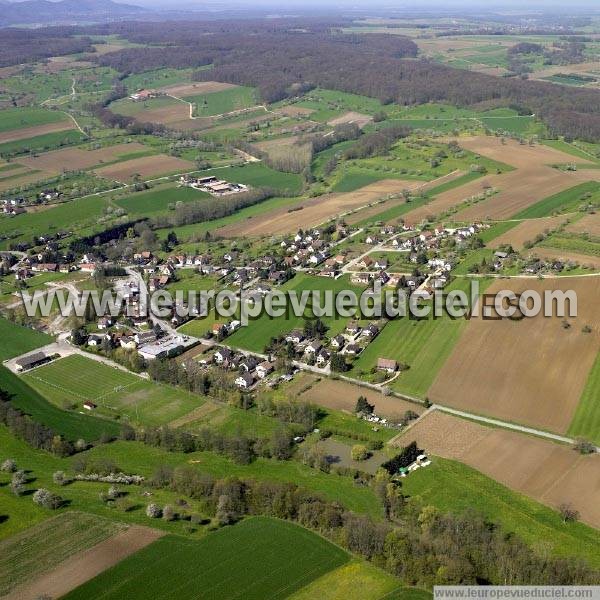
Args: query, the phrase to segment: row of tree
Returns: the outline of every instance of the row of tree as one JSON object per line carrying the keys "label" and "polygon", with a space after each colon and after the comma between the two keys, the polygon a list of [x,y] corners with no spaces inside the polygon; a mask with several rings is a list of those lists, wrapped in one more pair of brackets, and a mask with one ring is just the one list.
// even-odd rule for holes
{"label": "row of tree", "polygon": [[336,543],[384,568],[408,584],[430,587],[436,584],[478,584],[487,583],[501,585],[534,584],[552,585],[591,584],[600,582],[600,574],[579,560],[562,558],[535,552],[516,536],[509,535],[480,515],[468,512],[461,515],[443,514],[431,506],[422,506],[416,501],[407,502],[399,487],[382,471],[370,483],[384,505],[386,521],[373,521],[370,517],[351,513],[338,504],[326,500],[291,483],[245,480],[234,478],[216,479],[189,466],[175,468],[164,466],[157,469],[152,479],[152,485],[171,490],[198,500],[206,513],[215,516],[221,525],[231,524],[246,515],[265,515],[297,522],[326,536]]}

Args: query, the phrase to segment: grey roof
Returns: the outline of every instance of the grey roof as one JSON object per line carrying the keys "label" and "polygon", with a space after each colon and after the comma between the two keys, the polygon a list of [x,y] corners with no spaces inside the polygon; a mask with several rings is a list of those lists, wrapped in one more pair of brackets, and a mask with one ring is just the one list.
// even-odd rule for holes
{"label": "grey roof", "polygon": [[24,367],[32,365],[47,359],[47,355],[41,352],[38,352],[16,360],[15,363],[18,366]]}

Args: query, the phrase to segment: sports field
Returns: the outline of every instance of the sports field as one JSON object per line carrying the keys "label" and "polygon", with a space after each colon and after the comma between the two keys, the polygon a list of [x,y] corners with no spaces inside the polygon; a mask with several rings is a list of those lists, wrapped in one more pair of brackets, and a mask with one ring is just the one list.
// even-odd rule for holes
{"label": "sports field", "polygon": [[84,401],[90,401],[97,405],[101,412],[111,415],[120,414],[128,417],[131,421],[152,425],[164,424],[178,418],[202,404],[203,400],[198,396],[177,388],[150,382],[128,372],[114,368],[80,355],[71,355],[23,375],[23,379],[49,401],[57,406],[74,405],[80,408]]}
{"label": "sports field", "polygon": [[231,527],[224,528],[198,541],[172,536],[163,537],[64,597],[69,600],[96,598],[147,598],[150,589],[153,596],[168,599],[230,600],[242,598],[246,600],[279,600],[288,597],[321,576],[347,562],[349,558],[346,552],[313,533],[293,524],[255,516]]}

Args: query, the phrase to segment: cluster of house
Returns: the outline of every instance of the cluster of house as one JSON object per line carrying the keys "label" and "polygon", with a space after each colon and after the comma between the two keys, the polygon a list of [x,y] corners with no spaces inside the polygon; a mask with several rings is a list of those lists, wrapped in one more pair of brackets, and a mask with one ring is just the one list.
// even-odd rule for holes
{"label": "cluster of house", "polygon": [[28,211],[24,207],[25,199],[21,197],[17,198],[12,198],[3,200],[2,212],[7,215],[15,215],[22,214]]}
{"label": "cluster of house", "polygon": [[[267,360],[263,360],[251,355],[245,355],[234,351],[226,347],[220,347],[212,356],[215,365],[227,370],[238,371],[239,373],[235,380],[236,386],[243,390],[249,390],[253,388],[258,381],[264,379],[276,369],[274,363]],[[209,362],[206,358],[204,362]]]}
{"label": "cluster of house", "polygon": [[188,175],[180,176],[180,182],[181,184],[210,194],[214,196],[221,196],[234,194],[247,191],[250,188],[246,185],[238,183],[232,183],[219,179],[215,176],[209,176],[198,178]]}
{"label": "cluster of house", "polygon": [[303,330],[294,330],[285,336],[285,342],[293,344],[296,353],[311,361],[321,368],[325,368],[330,360],[332,352],[336,352],[353,357],[361,353],[365,347],[378,336],[382,328],[377,323],[371,323],[363,327],[354,321],[350,321],[347,325],[344,332],[330,338],[327,345],[321,340],[306,337]]}
{"label": "cluster of house", "polygon": [[[319,273],[324,276],[334,277],[339,273],[339,268],[344,262],[344,257],[340,255],[330,258],[332,249],[336,244],[321,239],[321,232],[317,229],[307,232],[300,231],[291,239],[286,239],[280,242],[280,246],[284,251],[286,255],[284,259],[285,264],[290,267],[316,267],[323,264],[324,268]],[[348,229],[343,225],[339,224],[336,228],[336,232],[338,240],[343,239],[348,236]]]}
{"label": "cluster of house", "polygon": [[[28,203],[24,197],[14,197],[5,199],[2,202],[2,212],[7,215],[19,215],[27,212],[25,207]],[[58,199],[63,194],[55,189],[45,189],[38,193],[36,198],[38,203],[43,203]]]}

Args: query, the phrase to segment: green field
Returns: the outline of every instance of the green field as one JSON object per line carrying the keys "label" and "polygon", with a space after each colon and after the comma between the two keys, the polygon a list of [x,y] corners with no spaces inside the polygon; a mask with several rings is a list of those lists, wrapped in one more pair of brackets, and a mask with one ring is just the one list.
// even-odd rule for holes
{"label": "green field", "polygon": [[[272,318],[264,313],[246,327],[242,327],[228,338],[228,344],[255,352],[262,352],[271,338],[287,333],[296,328],[302,328],[305,320],[304,316],[295,316],[290,309],[289,317]],[[299,294],[304,290],[321,291],[332,290],[334,294],[347,289],[360,292],[361,288],[349,284],[348,278],[344,277],[334,280],[325,277],[311,276],[300,273],[281,287],[282,291],[295,291]],[[336,318],[322,318],[329,328],[328,336],[337,335],[345,326],[348,319],[338,317]],[[309,305],[305,312],[307,317],[313,316]]]}
{"label": "green field", "polygon": [[368,372],[377,362],[378,358],[390,358],[409,365],[409,369],[399,375],[390,386],[397,391],[419,397],[424,397],[466,326],[466,320],[462,319],[453,320],[449,318],[414,320],[405,317],[390,322],[373,342],[369,344],[354,364],[353,373],[359,376],[361,370]]}
{"label": "green field", "polygon": [[155,98],[151,98],[143,101],[133,101],[128,98],[121,99],[111,103],[109,107],[111,111],[117,114],[125,116],[137,117],[140,121],[144,121],[144,111],[171,106],[176,106],[181,104],[181,102],[171,97],[165,96],[160,96]]}
{"label": "green field", "polygon": [[0,360],[5,360],[16,357],[53,342],[53,337],[35,330],[20,326],[0,316]]}
{"label": "green field", "polygon": [[210,169],[202,172],[202,176],[214,176],[232,183],[240,183],[255,187],[268,187],[280,190],[288,190],[291,192],[298,193],[302,185],[302,179],[300,175],[292,173],[286,173],[274,170],[266,166],[259,162],[255,162],[240,166],[236,166],[224,169]]}
{"label": "green field", "polygon": [[312,600],[316,599],[323,600],[381,600],[391,598],[390,594],[401,592],[421,593],[423,600],[431,598],[431,594],[424,591],[405,588],[399,588],[398,580],[381,570],[368,563],[356,560],[352,561],[329,572],[294,594],[290,600]]}
{"label": "green field", "polygon": [[11,108],[0,110],[0,132],[10,131],[14,130],[68,120],[68,116],[63,113],[40,108],[29,107],[27,108]]}
{"label": "green field", "polygon": [[568,432],[569,436],[585,438],[600,445],[600,353],[591,371],[572,422]]}
{"label": "green field", "polygon": [[462,463],[435,457],[431,466],[413,473],[403,480],[404,493],[417,498],[426,505],[432,505],[443,511],[456,511],[475,510],[500,523],[505,531],[515,533],[528,543],[534,545],[544,540],[554,554],[562,556],[578,556],[584,558],[596,567],[600,566],[600,532],[581,523],[564,523],[559,513],[509,489]]}
{"label": "green field", "polygon": [[[12,235],[12,240],[25,239],[29,241],[31,237],[75,228],[75,226],[82,228],[97,228],[99,218],[102,216],[109,202],[105,196],[89,196],[56,205],[48,210],[36,212],[30,212],[9,218],[0,218],[0,234]],[[8,247],[9,240],[1,242],[0,247]]]}
{"label": "green field", "polygon": [[583,239],[577,234],[566,232],[558,232],[551,235],[541,242],[538,246],[546,248],[553,248],[568,252],[573,252],[591,256],[600,257],[600,239],[596,238],[588,239]]}
{"label": "green field", "polygon": [[586,194],[590,193],[596,196],[600,190],[600,183],[591,181],[582,183],[542,200],[513,216],[514,219],[531,219],[549,216],[556,212],[567,212],[575,210],[585,201],[581,198]]}
{"label": "green field", "polygon": [[50,571],[63,561],[82,552],[122,530],[123,525],[100,517],[70,510],[29,529],[0,543],[0,592],[3,596],[16,586],[30,582],[42,574]]}
{"label": "green field", "polygon": [[145,71],[141,73],[136,73],[129,75],[122,80],[122,84],[126,86],[129,92],[132,93],[139,89],[151,89],[183,83],[190,81],[192,69],[161,68],[149,71]]}
{"label": "green field", "polygon": [[188,187],[177,187],[173,185],[168,185],[148,191],[132,194],[123,197],[116,200],[115,204],[126,210],[131,215],[142,215],[167,211],[171,205],[172,206],[179,202],[188,202],[209,199],[210,195],[201,191]]}
{"label": "green field", "polygon": [[256,92],[253,88],[241,86],[236,87],[200,95],[185,96],[183,99],[194,105],[194,116],[213,116],[253,107],[257,104],[257,99]]}
{"label": "green field", "polygon": [[289,523],[261,517],[255,517],[211,534],[199,542],[173,536],[165,536],[63,597],[72,600],[80,598],[131,599],[148,597],[148,590],[152,590],[152,596],[164,599],[199,598],[206,600],[234,600],[242,597],[246,600],[276,600],[286,598],[321,576],[347,562],[350,558],[346,552],[310,531]]}
{"label": "green field", "polygon": [[73,145],[82,142],[86,137],[77,129],[71,130],[54,132],[29,138],[2,143],[0,143],[0,155],[6,156],[26,153],[31,152],[41,152],[58,148],[64,146]]}
{"label": "green field", "polygon": [[72,355],[38,368],[32,372],[25,374],[22,379],[51,403],[60,407],[75,405],[79,410],[84,401],[91,401],[98,405],[99,412],[113,416],[118,414],[133,422],[150,425],[158,425],[167,423],[189,412],[203,403],[201,397],[177,388],[148,381],[128,372],[117,369],[80,355]]}

